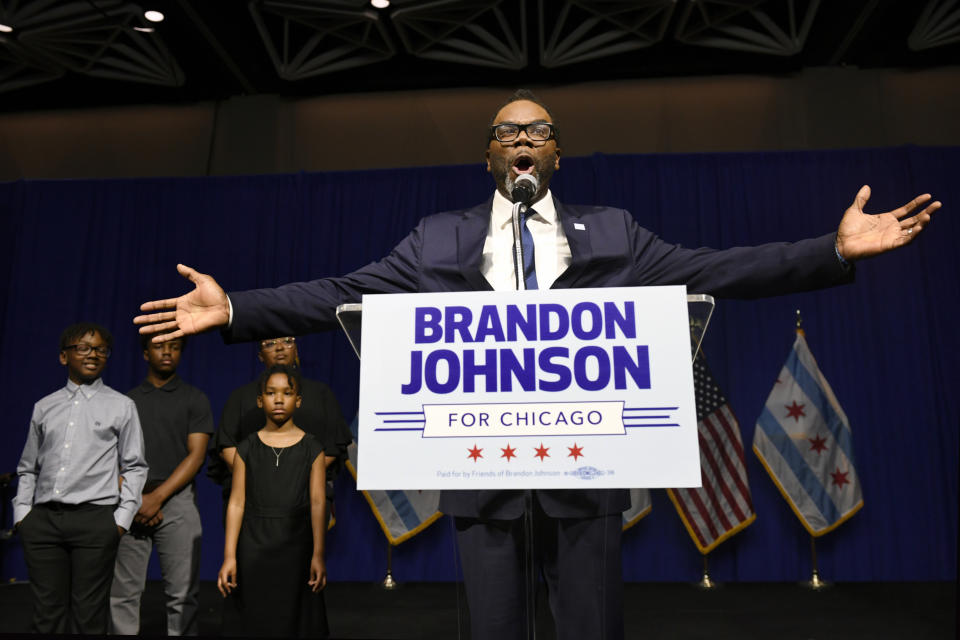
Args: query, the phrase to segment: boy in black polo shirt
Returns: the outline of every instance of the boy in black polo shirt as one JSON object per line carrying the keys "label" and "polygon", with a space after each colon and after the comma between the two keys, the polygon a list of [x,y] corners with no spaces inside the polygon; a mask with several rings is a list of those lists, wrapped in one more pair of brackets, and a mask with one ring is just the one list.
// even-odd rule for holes
{"label": "boy in black polo shirt", "polygon": [[201,524],[194,493],[194,479],[203,463],[209,439],[214,427],[209,401],[204,393],[180,379],[176,374],[185,342],[182,338],[159,344],[150,343],[150,335],[141,338],[144,359],[148,362],[148,375],[142,384],[127,393],[136,405],[143,429],[146,458],[150,467],[140,509],[129,532],[122,537],[118,551],[110,600],[112,634],[137,635],[140,625],[139,612],[141,595],[144,589],[149,558],[153,544],[157,547],[167,604],[167,631],[169,635],[197,635],[198,578]]}

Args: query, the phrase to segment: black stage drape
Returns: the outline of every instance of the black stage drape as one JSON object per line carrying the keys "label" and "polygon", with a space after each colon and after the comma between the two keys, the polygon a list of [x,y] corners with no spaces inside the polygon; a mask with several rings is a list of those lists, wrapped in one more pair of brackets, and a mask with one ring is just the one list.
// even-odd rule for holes
{"label": "black stage drape", "polygon": [[[809,344],[850,419],[866,507],[853,519],[817,542],[822,573],[831,580],[943,581],[955,577],[958,503],[958,353],[960,201],[960,148],[902,148],[868,150],[680,155],[604,155],[562,160],[553,191],[564,202],[621,206],[666,240],[692,246],[726,247],[808,237],[832,230],[862,183],[874,186],[869,211],[889,210],[918,193],[931,192],[946,205],[928,233],[904,251],[859,265],[856,285],[826,291],[759,301],[720,301],[704,347],[708,360],[740,421],[745,446],[749,449],[755,420],[793,341],[794,309],[802,310]],[[57,358],[58,335],[66,324],[82,320],[100,321],[117,335],[104,379],[122,392],[139,383],[145,371],[131,320],[143,300],[178,295],[189,288],[173,268],[178,261],[214,275],[228,291],[342,274],[385,255],[425,214],[470,205],[489,197],[493,183],[478,165],[295,175],[120,180],[24,181],[0,184],[1,387],[7,394],[0,472],[15,469],[34,402],[66,382]],[[748,472],[758,518],[754,524],[710,554],[712,574],[721,581],[791,581],[810,577],[809,538],[749,450]],[[663,491],[655,491],[653,513],[624,536],[624,575],[631,581],[689,581],[697,578],[702,561]],[[329,535],[329,572],[332,581],[379,579],[386,568],[386,542],[348,474],[341,476],[337,491],[337,525]],[[224,346],[216,334],[194,339],[183,358],[181,375],[208,393],[217,416],[230,390],[252,379],[259,370],[253,345]],[[358,363],[341,334],[304,336],[299,346],[306,375],[330,382],[348,419],[356,413]],[[394,550],[394,571],[400,580],[450,580],[456,575],[450,525],[444,520]],[[205,529],[201,577],[212,580],[223,556],[219,489],[201,477],[199,489]],[[16,538],[4,546],[2,577],[27,577]]]}

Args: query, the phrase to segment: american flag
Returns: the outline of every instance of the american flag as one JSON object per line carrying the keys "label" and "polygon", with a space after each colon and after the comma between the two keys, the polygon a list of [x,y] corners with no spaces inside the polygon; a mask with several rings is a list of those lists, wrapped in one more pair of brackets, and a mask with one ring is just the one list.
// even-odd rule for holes
{"label": "american flag", "polygon": [[668,493],[697,548],[705,555],[721,543],[753,522],[755,517],[746,471],[743,447],[737,420],[709,370],[703,355],[699,354],[693,364],[701,463],[702,487],[697,489],[667,489]]}

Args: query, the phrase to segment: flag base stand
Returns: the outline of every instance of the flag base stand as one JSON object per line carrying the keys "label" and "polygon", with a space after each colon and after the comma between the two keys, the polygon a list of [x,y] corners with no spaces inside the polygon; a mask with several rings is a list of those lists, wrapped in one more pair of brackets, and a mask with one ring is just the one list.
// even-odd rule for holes
{"label": "flag base stand", "polygon": [[695,584],[699,589],[706,590],[711,590],[715,589],[719,586],[716,582],[712,580],[708,573],[704,572],[704,573],[700,581]]}
{"label": "flag base stand", "polygon": [[398,589],[400,585],[394,578],[392,574],[392,553],[393,545],[388,542],[387,563],[386,575],[380,584],[381,588],[385,590],[394,590]]}
{"label": "flag base stand", "polygon": [[387,574],[381,583],[381,588],[385,590],[393,590],[398,589],[400,585],[393,577],[392,573],[388,570]]}
{"label": "flag base stand", "polygon": [[701,580],[695,585],[702,590],[712,590],[717,588],[720,585],[711,579],[709,572],[707,555],[703,555],[703,572]]}
{"label": "flag base stand", "polygon": [[801,583],[801,585],[815,591],[824,589],[830,586],[828,582],[821,580],[818,569],[815,539],[811,534],[811,547],[812,569],[812,575],[809,581]]}
{"label": "flag base stand", "polygon": [[831,586],[831,584],[821,579],[816,568],[813,572],[810,580],[801,583],[801,586],[808,588],[815,591],[825,589]]}

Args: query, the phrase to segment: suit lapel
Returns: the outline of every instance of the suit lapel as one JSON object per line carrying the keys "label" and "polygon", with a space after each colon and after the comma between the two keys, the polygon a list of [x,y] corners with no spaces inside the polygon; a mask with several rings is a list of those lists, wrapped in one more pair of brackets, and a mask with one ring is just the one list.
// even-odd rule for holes
{"label": "suit lapel", "polygon": [[457,226],[457,240],[458,262],[461,274],[470,284],[474,290],[491,290],[492,288],[480,271],[482,253],[490,222],[491,200],[466,211]]}
{"label": "suit lapel", "polygon": [[579,216],[572,209],[566,207],[555,198],[554,202],[558,217],[567,239],[571,252],[572,258],[571,263],[568,267],[557,279],[551,288],[571,288],[581,273],[590,261],[592,256],[592,252],[588,229],[582,222]]}

